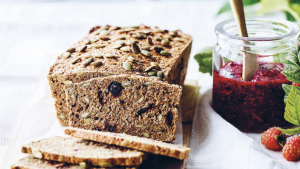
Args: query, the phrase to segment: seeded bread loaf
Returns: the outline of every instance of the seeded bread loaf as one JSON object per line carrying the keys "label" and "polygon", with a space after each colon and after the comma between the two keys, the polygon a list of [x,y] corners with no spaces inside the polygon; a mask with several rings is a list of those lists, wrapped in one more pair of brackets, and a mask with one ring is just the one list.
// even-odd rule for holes
{"label": "seeded bread loaf", "polygon": [[163,142],[150,139],[133,136],[117,133],[105,132],[86,130],[74,128],[67,128],[66,130],[65,128],[65,133],[73,137],[78,138],[82,138],[82,139],[94,141],[108,144],[120,146],[134,149],[150,153],[163,155],[180,159],[187,159],[189,155],[189,153],[191,149],[187,147],[171,144]]}
{"label": "seeded bread loaf", "polygon": [[11,169],[136,169],[136,167],[105,167],[107,168],[101,167],[93,167],[87,166],[84,162],[79,165],[70,164],[61,162],[45,160],[39,159],[32,156],[27,156],[14,163],[11,167]]}
{"label": "seeded bread loaf", "polygon": [[111,166],[136,166],[141,164],[144,156],[145,155],[141,152],[120,147],[106,144],[69,137],[63,137],[55,136],[57,137],[46,138],[38,141],[34,141],[22,146],[22,153],[32,154],[34,157],[42,159],[75,164],[79,164],[84,161],[87,165],[94,166],[108,167]]}
{"label": "seeded bread loaf", "polygon": [[65,97],[63,86],[66,84],[82,82],[91,78],[122,74],[129,74],[150,77],[166,81],[169,83],[182,85],[186,75],[187,65],[191,49],[192,40],[191,36],[185,34],[178,30],[175,31],[161,30],[157,28],[152,29],[143,25],[135,27],[129,27],[99,26],[92,28],[87,36],[83,39],[76,43],[66,52],[59,56],[53,66],[51,66],[48,76],[49,84],[51,89],[52,95],[55,99],[55,105],[57,116],[61,125],[68,126],[68,110],[66,106]]}
{"label": "seeded bread loaf", "polygon": [[178,120],[178,110],[182,88],[180,85],[173,85],[154,79],[142,76],[124,75],[115,75],[101,78],[95,78],[79,83],[75,83],[65,86],[67,106],[70,111],[70,122],[69,126],[79,128],[102,131],[106,131],[118,133],[124,133],[137,136],[150,138],[163,141],[171,141],[174,139]]}

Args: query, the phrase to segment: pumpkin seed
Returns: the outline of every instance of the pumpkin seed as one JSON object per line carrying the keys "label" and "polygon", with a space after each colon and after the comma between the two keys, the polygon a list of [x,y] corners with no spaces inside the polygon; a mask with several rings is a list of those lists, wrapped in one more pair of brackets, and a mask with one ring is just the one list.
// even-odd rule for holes
{"label": "pumpkin seed", "polygon": [[174,37],[176,37],[178,35],[177,31],[170,31],[169,34]]}
{"label": "pumpkin seed", "polygon": [[89,44],[91,41],[88,39],[86,39],[82,42],[86,45]]}
{"label": "pumpkin seed", "polygon": [[123,86],[127,86],[126,87],[131,85],[131,82],[129,81],[123,81],[122,84]]}
{"label": "pumpkin seed", "polygon": [[92,47],[99,48],[105,47],[105,45],[99,44],[97,45],[95,45]]}
{"label": "pumpkin seed", "polygon": [[92,45],[87,45],[87,49],[93,48],[92,47]]}
{"label": "pumpkin seed", "polygon": [[81,116],[82,118],[83,116],[83,118],[88,116],[90,113],[91,112],[84,112]]}
{"label": "pumpkin seed", "polygon": [[93,66],[97,67],[95,66],[101,66],[103,63],[100,61],[95,61],[93,62],[89,65]]}
{"label": "pumpkin seed", "polygon": [[186,39],[175,37],[177,38],[174,38],[175,41],[184,42],[185,40]]}
{"label": "pumpkin seed", "polygon": [[162,41],[164,39],[161,37],[156,37],[157,42],[158,41]]}
{"label": "pumpkin seed", "polygon": [[65,115],[64,114],[60,114],[59,118],[60,117],[62,119],[66,118],[65,117]]}
{"label": "pumpkin seed", "polygon": [[72,53],[76,51],[76,48],[70,47],[72,48],[67,49],[67,53],[68,52]]}
{"label": "pumpkin seed", "polygon": [[145,71],[147,72],[157,67],[155,66],[150,66],[146,68]]}
{"label": "pumpkin seed", "polygon": [[161,127],[157,127],[158,130],[161,131],[162,131],[162,128]]}
{"label": "pumpkin seed", "polygon": [[149,137],[149,134],[145,133],[142,134],[146,137]]}
{"label": "pumpkin seed", "polygon": [[110,33],[106,30],[101,30],[99,34],[101,36],[109,35],[107,34]]}
{"label": "pumpkin seed", "polygon": [[95,56],[93,57],[98,58],[103,58],[103,54],[97,53],[93,55]]}
{"label": "pumpkin seed", "polygon": [[147,38],[147,41],[149,45],[153,45],[153,42],[151,37],[149,35]]}
{"label": "pumpkin seed", "polygon": [[70,52],[67,52],[63,53],[62,57],[66,59],[70,57],[71,55],[71,53]]}
{"label": "pumpkin seed", "polygon": [[156,66],[156,69],[159,69],[159,67],[158,63],[154,62],[151,62],[150,65],[152,66]]}
{"label": "pumpkin seed", "polygon": [[92,55],[86,55],[82,57],[86,58],[84,59],[92,58]]}
{"label": "pumpkin seed", "polygon": [[157,76],[150,76],[150,78],[157,79],[157,80],[161,80],[163,79]]}
{"label": "pumpkin seed", "polygon": [[162,71],[158,71],[157,74],[157,76],[163,79],[164,77],[164,72]]}
{"label": "pumpkin seed", "polygon": [[129,56],[127,60],[130,62],[134,62],[135,60],[135,58],[131,56]]}
{"label": "pumpkin seed", "polygon": [[127,139],[123,140],[121,143],[121,146],[125,146],[129,144],[130,144],[130,140],[125,140]]}
{"label": "pumpkin seed", "polygon": [[111,32],[111,31],[120,29],[121,28],[117,26],[113,26],[109,28],[109,32]]}
{"label": "pumpkin seed", "polygon": [[146,85],[152,85],[154,83],[150,82],[146,82],[142,85],[148,86]]}
{"label": "pumpkin seed", "polygon": [[125,40],[127,38],[125,37],[127,36],[121,35],[116,38],[120,40]]}
{"label": "pumpkin seed", "polygon": [[91,42],[94,43],[100,40],[98,39],[92,39]]}
{"label": "pumpkin seed", "polygon": [[158,28],[153,29],[154,32],[162,32],[162,30]]}
{"label": "pumpkin seed", "polygon": [[113,165],[111,163],[107,162],[103,162],[99,165],[102,167],[113,167]]}
{"label": "pumpkin seed", "polygon": [[143,55],[148,57],[152,55],[151,54],[150,52],[146,50],[142,50],[141,52]]}
{"label": "pumpkin seed", "polygon": [[168,39],[163,39],[161,42],[162,46],[169,46],[170,43]]}
{"label": "pumpkin seed", "polygon": [[86,118],[88,119],[84,119],[84,121],[83,125],[86,125],[90,123],[91,119],[92,118]]}
{"label": "pumpkin seed", "polygon": [[116,44],[118,45],[115,45],[111,48],[118,49],[122,47],[122,45],[120,44]]}
{"label": "pumpkin seed", "polygon": [[[43,154],[37,149],[36,148],[32,148],[31,152],[32,150],[32,155],[37,158],[41,158],[39,159],[43,158]],[[17,168],[18,168],[18,167],[17,166]]]}
{"label": "pumpkin seed", "polygon": [[123,29],[125,30],[123,31],[133,31],[137,29],[133,27],[128,27]]}
{"label": "pumpkin seed", "polygon": [[147,35],[141,32],[138,32],[137,35],[139,39],[143,39],[147,38]]}
{"label": "pumpkin seed", "polygon": [[64,84],[68,85],[74,83],[71,81],[65,81]]}
{"label": "pumpkin seed", "polygon": [[85,52],[87,48],[87,46],[84,46],[80,48],[79,51],[80,52]]}
{"label": "pumpkin seed", "polygon": [[118,41],[117,43],[121,45],[125,45],[125,42],[123,41]]}
{"label": "pumpkin seed", "polygon": [[141,125],[135,125],[135,127],[144,127]]}
{"label": "pumpkin seed", "polygon": [[86,97],[84,97],[85,102],[88,103],[89,103],[89,99]]}
{"label": "pumpkin seed", "polygon": [[136,44],[138,43],[132,43],[131,46],[132,50],[137,54],[141,52],[141,51],[138,45]]}
{"label": "pumpkin seed", "polygon": [[165,36],[164,34],[164,38],[170,40],[171,40],[172,36],[171,38],[171,35],[166,34]]}
{"label": "pumpkin seed", "polygon": [[106,54],[105,57],[108,58],[114,58],[116,56],[112,54]]}
{"label": "pumpkin seed", "polygon": [[162,114],[159,114],[158,119],[160,122],[162,119]]}
{"label": "pumpkin seed", "polygon": [[144,46],[140,48],[143,50],[151,51],[150,50],[150,46]]}
{"label": "pumpkin seed", "polygon": [[121,47],[120,50],[123,51],[127,52],[131,51],[130,47],[126,46],[125,47]]}
{"label": "pumpkin seed", "polygon": [[74,64],[78,61],[81,60],[81,57],[78,57],[74,59],[69,63]]}
{"label": "pumpkin seed", "polygon": [[134,43],[140,43],[136,40],[133,39],[129,40],[126,42],[126,45],[130,45]]}
{"label": "pumpkin seed", "polygon": [[87,167],[86,163],[84,162],[80,162],[80,165],[81,169],[86,169]]}
{"label": "pumpkin seed", "polygon": [[150,76],[156,76],[157,72],[156,74],[156,71],[149,71],[148,74]]}
{"label": "pumpkin seed", "polygon": [[136,102],[141,103],[144,99],[145,98],[143,96]]}
{"label": "pumpkin seed", "polygon": [[161,55],[166,56],[171,56],[171,53],[165,50],[162,50],[160,53]]}
{"label": "pumpkin seed", "polygon": [[108,25],[106,25],[102,27],[101,26],[100,30],[108,30],[110,26]]}
{"label": "pumpkin seed", "polygon": [[130,71],[132,67],[131,64],[132,63],[127,62],[123,62],[123,68],[128,71]]}
{"label": "pumpkin seed", "polygon": [[163,48],[159,45],[155,46],[154,46],[150,49],[156,50],[154,51],[159,52],[163,50]]}
{"label": "pumpkin seed", "polygon": [[85,60],[82,64],[84,67],[88,66],[93,60],[93,58],[89,58]]}
{"label": "pumpkin seed", "polygon": [[102,39],[100,40],[106,41],[110,40],[110,38],[105,36],[103,36],[99,38]]}

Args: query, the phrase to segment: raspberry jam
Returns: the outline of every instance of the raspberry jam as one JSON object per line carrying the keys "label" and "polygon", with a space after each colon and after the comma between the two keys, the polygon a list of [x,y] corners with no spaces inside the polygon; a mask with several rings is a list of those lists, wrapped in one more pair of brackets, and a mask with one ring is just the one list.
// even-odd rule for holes
{"label": "raspberry jam", "polygon": [[260,132],[274,126],[278,126],[282,127],[288,124],[284,118],[284,113],[285,105],[283,100],[285,94],[282,88],[282,84],[290,84],[286,77],[281,73],[284,68],[284,64],[280,63],[259,63],[260,68],[252,77],[251,81],[242,81],[242,69],[243,65],[241,63],[233,62],[227,62],[224,66],[219,69],[219,71],[214,70],[213,75],[213,101],[212,105],[216,112],[222,116],[227,121],[242,131],[247,132]]}

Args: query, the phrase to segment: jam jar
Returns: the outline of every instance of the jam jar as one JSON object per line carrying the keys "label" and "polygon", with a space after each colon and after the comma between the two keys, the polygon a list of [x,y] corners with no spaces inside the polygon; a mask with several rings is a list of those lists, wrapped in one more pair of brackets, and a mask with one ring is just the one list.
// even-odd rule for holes
{"label": "jam jar", "polygon": [[[282,21],[259,18],[247,18],[246,23],[249,37],[243,37],[239,36],[239,30],[234,20],[229,20],[219,23],[215,28],[215,32],[217,37],[217,41],[213,51],[213,98],[212,105],[215,111],[227,121],[240,130],[244,132],[261,132],[271,127],[276,126],[282,127],[288,125],[284,118],[285,105],[284,100],[285,91],[282,88],[282,84],[290,84],[289,80],[282,73],[286,59],[291,55],[293,50],[297,49],[299,29],[297,25],[287,21]],[[252,57],[256,57],[257,61],[260,66],[259,70],[255,73],[249,81],[242,80],[243,64],[243,59],[244,55]]]}

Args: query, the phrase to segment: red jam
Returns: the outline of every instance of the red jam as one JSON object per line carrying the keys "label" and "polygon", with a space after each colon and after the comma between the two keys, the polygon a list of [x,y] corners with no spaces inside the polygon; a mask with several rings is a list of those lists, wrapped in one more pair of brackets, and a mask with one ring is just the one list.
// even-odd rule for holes
{"label": "red jam", "polygon": [[284,64],[280,63],[260,63],[260,69],[253,76],[251,81],[242,81],[242,63],[228,62],[218,71],[213,71],[213,107],[223,118],[242,131],[247,132],[260,132],[274,126],[278,126],[282,127],[288,124],[284,118],[284,113],[285,105],[283,100],[285,94],[282,88],[282,84],[290,84],[286,77],[281,73],[284,68]]}

